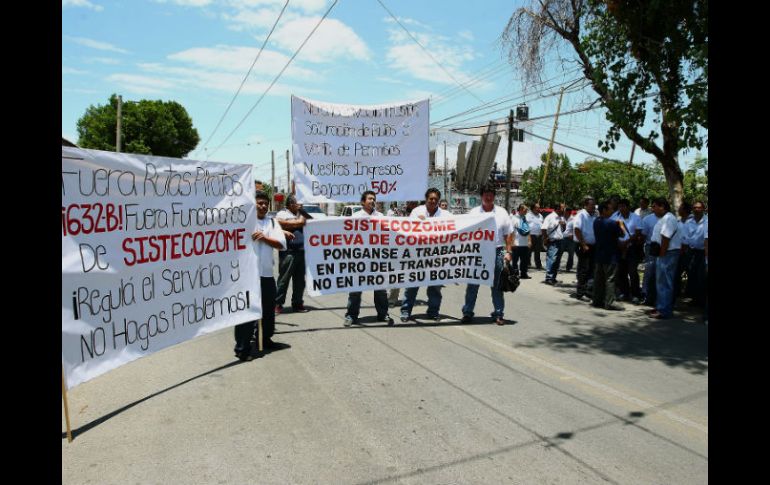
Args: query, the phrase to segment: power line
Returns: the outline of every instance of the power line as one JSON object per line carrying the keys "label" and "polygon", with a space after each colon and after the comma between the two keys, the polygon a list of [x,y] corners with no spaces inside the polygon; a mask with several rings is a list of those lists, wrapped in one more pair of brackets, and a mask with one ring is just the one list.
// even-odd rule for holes
{"label": "power line", "polygon": [[383,3],[381,0],[377,0],[382,7],[422,50],[456,83],[480,102],[484,103],[484,101],[464,86],[441,64],[436,60],[433,56],[411,33],[398,19]]}
{"label": "power line", "polygon": [[223,145],[228,141],[231,136],[235,133],[255,109],[281,76],[305,45],[331,11],[338,1],[339,0],[335,0],[332,4],[309,34],[295,52],[257,101],[225,139],[211,154],[212,155]]}
{"label": "power line", "polygon": [[251,73],[263,50],[275,29],[289,3],[289,0],[287,0],[283,7],[271,29],[264,41],[248,71],[244,77],[239,87],[218,122],[210,136],[201,148],[205,149],[205,148],[213,137],[231,108],[235,100],[241,91],[244,85]]}

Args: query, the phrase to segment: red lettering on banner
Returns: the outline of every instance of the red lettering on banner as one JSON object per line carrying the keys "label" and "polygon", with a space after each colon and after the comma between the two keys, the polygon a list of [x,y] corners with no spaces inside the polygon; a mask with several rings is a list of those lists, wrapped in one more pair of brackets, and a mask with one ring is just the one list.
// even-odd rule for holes
{"label": "red lettering on banner", "polygon": [[245,241],[245,227],[232,230],[214,230],[200,231],[193,233],[188,232],[169,235],[155,235],[124,239],[122,245],[123,250],[127,255],[124,259],[124,263],[128,266],[152,262],[172,260],[201,255],[243,250],[247,248]]}

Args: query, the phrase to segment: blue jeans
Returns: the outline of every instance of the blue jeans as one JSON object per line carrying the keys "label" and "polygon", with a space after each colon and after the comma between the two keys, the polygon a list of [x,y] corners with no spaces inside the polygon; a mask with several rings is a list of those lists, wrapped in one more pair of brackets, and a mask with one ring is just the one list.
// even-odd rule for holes
{"label": "blue jeans", "polygon": [[[494,310],[492,314],[493,318],[502,318],[504,315],[504,309],[505,305],[503,293],[499,288],[500,277],[503,267],[505,251],[503,247],[499,247],[496,252],[494,279],[491,289],[492,302]],[[473,316],[479,288],[479,285],[473,284],[468,284],[466,288],[465,299],[465,303],[462,309],[463,316]]]}
{"label": "blue jeans", "polygon": [[[378,319],[382,319],[386,317],[388,313],[388,299],[386,290],[382,289],[383,290],[374,290],[374,301]],[[350,292],[347,305],[347,310],[346,315],[354,318],[358,318],[360,310],[362,292]]]}
{"label": "blue jeans", "polygon": [[658,257],[656,261],[655,275],[656,277],[656,308],[663,316],[667,318],[671,317],[673,313],[674,293],[674,281],[677,269],[679,257],[679,250],[668,250],[666,254]]}
{"label": "blue jeans", "polygon": [[549,244],[546,250],[546,272],[545,281],[556,281],[556,278],[560,264],[563,251],[563,240],[557,240],[549,243]]}
{"label": "blue jeans", "polygon": [[[435,317],[439,315],[439,311],[442,299],[441,289],[441,285],[437,285],[435,286],[428,286],[426,290],[428,299],[428,304],[427,313],[429,317]],[[410,317],[416,298],[419,287],[412,287],[405,290],[403,303],[401,307],[401,317],[406,318]]]}

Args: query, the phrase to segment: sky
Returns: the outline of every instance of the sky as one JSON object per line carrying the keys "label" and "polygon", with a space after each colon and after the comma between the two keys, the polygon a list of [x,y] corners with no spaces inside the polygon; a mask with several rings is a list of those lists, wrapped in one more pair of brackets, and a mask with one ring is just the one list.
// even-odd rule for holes
{"label": "sky", "polygon": [[[336,0],[290,0],[281,15],[287,0],[62,0],[62,137],[77,143],[76,123],[89,106],[105,105],[112,93],[122,95],[124,102],[150,98],[178,102],[186,108],[202,141],[186,158],[255,165],[255,177],[269,182],[272,150],[276,159],[276,186],[286,185],[286,151],[291,149],[290,95],[332,103],[369,105],[430,99],[431,148],[438,147],[436,159],[442,166],[446,141],[448,166],[453,167],[459,141],[478,139],[457,134],[449,128],[477,127],[503,120],[520,102],[528,105],[530,118],[556,114],[560,89],[581,78],[576,65],[548,62],[540,86],[524,89],[518,67],[511,64],[499,38],[515,8],[523,5],[523,1],[485,0],[477,5],[459,0]],[[614,151],[604,153],[596,145],[608,128],[602,109],[565,114],[588,106],[597,96],[578,81],[564,96],[555,140],[579,150],[556,146],[555,151],[567,154],[574,165],[596,154],[627,161],[633,144],[623,136]],[[553,128],[553,117],[531,122],[525,129],[547,140],[526,136],[524,144],[513,143],[513,167],[523,169],[538,163],[537,154],[545,150]],[[636,148],[633,163],[651,163],[654,157]],[[292,62],[288,62],[331,6],[329,13]],[[696,158],[695,149],[679,155],[683,169]],[[495,160],[505,167],[506,147],[504,139]],[[228,111],[230,104],[253,63],[253,69]],[[275,28],[255,64],[255,58],[275,24]],[[288,63],[284,73],[270,86]]]}

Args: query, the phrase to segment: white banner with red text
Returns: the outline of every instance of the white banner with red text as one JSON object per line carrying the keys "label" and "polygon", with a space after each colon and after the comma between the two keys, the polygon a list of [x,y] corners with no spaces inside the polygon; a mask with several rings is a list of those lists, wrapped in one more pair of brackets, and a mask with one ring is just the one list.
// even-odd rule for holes
{"label": "white banner with red text", "polygon": [[305,247],[307,286],[310,296],[335,293],[389,288],[416,287],[454,283],[493,284],[495,261],[495,219],[489,214],[476,215],[461,215],[450,218],[429,218],[424,220],[392,217],[360,218],[331,218],[308,222],[305,228]]}
{"label": "white banner with red text", "polygon": [[370,190],[375,192],[379,201],[423,200],[426,189],[429,157],[429,100],[385,105],[362,106],[335,104],[314,101],[292,96],[291,106],[292,122],[293,171],[297,197],[300,202],[324,203],[331,202],[360,202],[363,192]]}
{"label": "white banner with red text", "polygon": [[61,221],[62,243],[62,361],[67,389],[129,362],[175,344],[236,324],[261,318],[261,301],[256,250],[250,236],[256,222],[252,165],[224,164],[62,147],[62,198]]}

